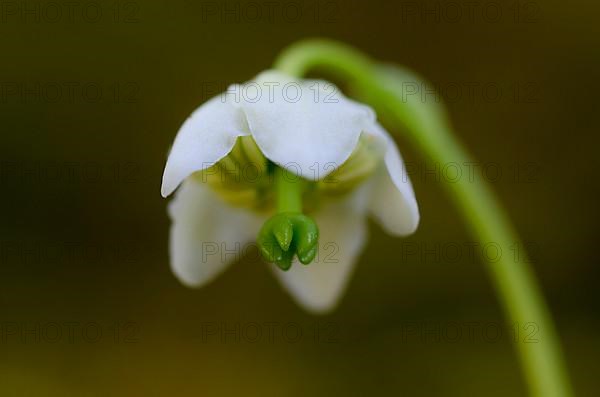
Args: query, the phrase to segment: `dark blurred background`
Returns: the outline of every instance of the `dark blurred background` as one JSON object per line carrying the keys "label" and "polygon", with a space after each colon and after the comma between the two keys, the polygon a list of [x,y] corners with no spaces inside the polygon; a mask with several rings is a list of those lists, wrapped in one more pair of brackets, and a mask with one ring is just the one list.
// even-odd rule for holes
{"label": "dark blurred background", "polygon": [[[263,264],[254,259],[239,261],[208,287],[196,291],[180,285],[169,269],[167,201],[160,197],[159,188],[167,151],[179,126],[194,108],[233,82],[241,82],[270,67],[279,51],[296,40],[317,36],[338,39],[366,51],[375,58],[408,66],[436,84],[445,98],[457,133],[477,158],[526,243],[555,318],[578,396],[597,395],[600,382],[594,370],[600,353],[598,269],[598,108],[600,44],[596,5],[553,1],[282,1],[16,1],[1,1],[0,8],[1,227],[0,232],[0,393],[7,396],[206,395],[366,395],[371,392],[415,396],[525,396],[526,390],[514,349],[532,331],[505,323],[480,255],[469,255],[471,238],[436,178],[444,182],[444,165],[428,163],[399,135],[398,143],[409,165],[423,218],[418,233],[405,240],[393,239],[371,223],[371,239],[338,310],[328,316],[314,317],[297,308]],[[518,255],[520,247],[511,247],[503,255]]]}

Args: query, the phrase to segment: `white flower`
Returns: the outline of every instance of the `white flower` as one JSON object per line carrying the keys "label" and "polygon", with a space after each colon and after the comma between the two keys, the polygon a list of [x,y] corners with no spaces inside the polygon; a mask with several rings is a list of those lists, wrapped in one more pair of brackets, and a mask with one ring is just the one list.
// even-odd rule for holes
{"label": "white flower", "polygon": [[306,212],[319,227],[319,259],[309,265],[302,265],[296,261],[288,272],[273,266],[275,274],[300,305],[313,312],[324,312],[335,306],[348,281],[354,265],[367,240],[367,215],[371,214],[389,234],[403,236],[414,232],[419,222],[419,213],[413,190],[400,155],[390,135],[376,122],[374,112],[368,107],[344,97],[334,85],[320,80],[298,80],[274,71],[266,71],[249,83],[231,86],[226,93],[210,100],[198,108],[183,124],[176,137],[164,171],[161,191],[165,198],[184,182],[168,208],[172,223],[170,238],[170,258],[173,272],[187,286],[202,286],[223,271],[228,263],[236,260],[248,245],[254,241],[262,225],[274,210],[269,194],[271,184],[253,177],[219,185],[207,170],[227,170],[232,163],[245,161],[256,163],[255,170],[268,173],[267,162],[278,165],[313,183],[311,193],[316,199],[307,198]]}

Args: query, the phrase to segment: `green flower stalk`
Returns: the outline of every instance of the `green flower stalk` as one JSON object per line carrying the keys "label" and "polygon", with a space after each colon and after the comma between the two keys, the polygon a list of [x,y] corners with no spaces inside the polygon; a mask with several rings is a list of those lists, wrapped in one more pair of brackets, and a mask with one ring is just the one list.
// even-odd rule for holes
{"label": "green flower stalk", "polygon": [[[313,70],[325,71],[347,81],[352,91],[358,98],[371,105],[388,125],[402,129],[423,155],[443,163],[472,163],[472,158],[456,139],[446,119],[444,109],[437,103],[405,95],[404,89],[410,84],[426,84],[423,80],[410,71],[394,66],[378,64],[353,48],[331,41],[314,40],[301,42],[286,49],[275,63],[275,68],[287,74],[300,77]],[[539,328],[539,341],[535,343],[518,343],[518,350],[531,395],[543,397],[571,397],[572,392],[554,325],[537,282],[524,254],[515,260],[504,257],[487,265],[499,299],[509,321],[521,325],[534,322]],[[473,235],[482,243],[495,242],[504,248],[518,242],[517,236],[500,204],[485,181],[480,176],[476,183],[464,180],[443,185],[460,210]]]}

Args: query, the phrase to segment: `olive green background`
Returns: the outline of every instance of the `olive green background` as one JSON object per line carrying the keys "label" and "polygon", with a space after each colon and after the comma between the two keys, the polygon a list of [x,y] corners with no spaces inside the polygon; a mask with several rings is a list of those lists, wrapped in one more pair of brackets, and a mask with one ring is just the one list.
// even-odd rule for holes
{"label": "olive green background", "polygon": [[[169,271],[167,202],[158,192],[168,149],[180,124],[193,109],[232,82],[241,82],[269,67],[280,50],[299,39],[318,36],[340,39],[379,59],[408,66],[438,84],[445,96],[456,134],[491,173],[491,181],[523,239],[529,243],[535,268],[556,320],[577,395],[597,395],[600,382],[595,372],[600,351],[598,289],[598,107],[600,34],[595,3],[534,2],[339,1],[209,2],[80,2],[0,1],[0,36],[1,223],[0,234],[0,394],[7,396],[154,396],[295,395],[518,396],[527,394],[514,349],[514,327],[505,323],[483,262],[465,253],[472,239],[431,171],[435,169],[398,134],[398,145],[413,169],[413,182],[423,218],[418,232],[404,241],[387,236],[372,222],[371,237],[338,310],[317,318],[298,309],[253,251],[203,290],[184,288]],[[525,343],[531,329],[520,323],[516,343]],[[514,249],[504,247],[503,255],[515,255]],[[460,246],[458,260],[450,250]]]}

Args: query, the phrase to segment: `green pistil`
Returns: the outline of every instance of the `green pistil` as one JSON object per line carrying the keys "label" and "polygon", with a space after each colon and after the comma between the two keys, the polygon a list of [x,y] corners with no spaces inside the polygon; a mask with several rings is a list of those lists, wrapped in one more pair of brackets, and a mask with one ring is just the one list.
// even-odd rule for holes
{"label": "green pistil", "polygon": [[263,256],[267,261],[274,263],[283,270],[288,270],[291,266],[295,254],[301,263],[308,264],[313,261],[317,253],[318,233],[318,228],[315,222],[309,217],[302,214],[302,195],[305,184],[304,180],[276,165],[274,172],[274,186],[276,197],[278,213],[266,221],[259,233],[257,240]]}

